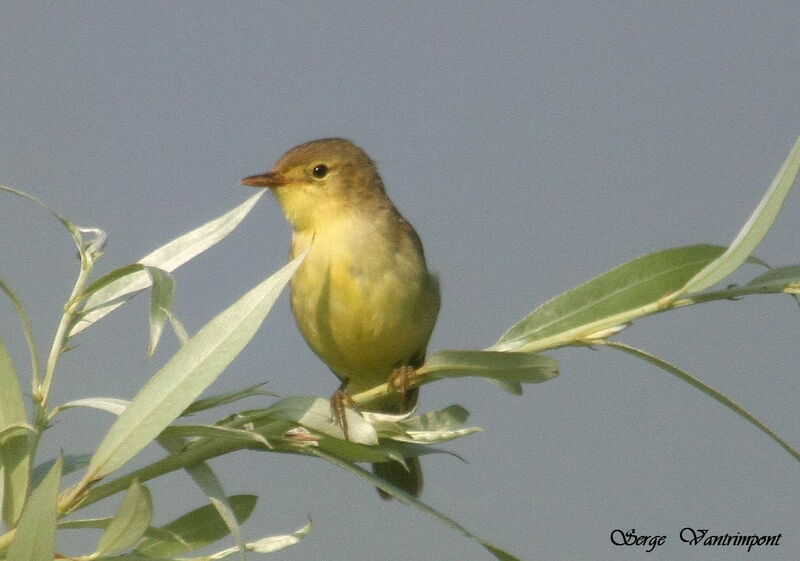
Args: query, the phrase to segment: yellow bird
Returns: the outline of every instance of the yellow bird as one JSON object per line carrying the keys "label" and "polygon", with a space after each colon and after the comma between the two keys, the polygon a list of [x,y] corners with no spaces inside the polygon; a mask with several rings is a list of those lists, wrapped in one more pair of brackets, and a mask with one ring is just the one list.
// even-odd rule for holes
{"label": "yellow bird", "polygon": [[[375,164],[362,149],[346,139],[331,138],[308,142],[291,149],[278,162],[272,171],[242,179],[242,185],[272,188],[293,229],[291,257],[298,255],[311,246],[310,252],[291,280],[291,305],[299,328],[308,344],[342,382],[341,390],[354,394],[391,381],[402,387],[403,380],[424,362],[426,348],[439,312],[440,296],[437,278],[428,271],[420,238],[388,197]],[[416,496],[422,489],[422,476],[418,459],[406,459],[407,468],[396,462],[377,463],[372,467],[377,475]],[[369,406],[371,410],[390,413],[406,412],[415,405],[418,393],[415,389],[390,395]],[[332,402],[338,412],[348,397],[338,391]]]}

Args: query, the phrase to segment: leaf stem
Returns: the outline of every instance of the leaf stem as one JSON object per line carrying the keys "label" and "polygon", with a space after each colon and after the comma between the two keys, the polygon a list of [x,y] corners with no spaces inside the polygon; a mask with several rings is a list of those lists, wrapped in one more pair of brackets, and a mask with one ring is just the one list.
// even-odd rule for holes
{"label": "leaf stem", "polygon": [[34,397],[38,404],[40,419],[37,419],[37,427],[42,428],[38,421],[46,422],[49,398],[52,387],[55,371],[61,355],[64,351],[70,335],[70,330],[78,314],[71,304],[83,291],[88,281],[92,268],[92,262],[81,255],[81,269],[66,306],[55,335],[46,366],[44,381],[38,387],[34,388]]}
{"label": "leaf stem", "polygon": [[222,441],[216,440],[201,444],[190,445],[184,451],[169,456],[161,460],[87,491],[88,486],[92,483],[81,482],[66,492],[59,501],[58,510],[64,514],[89,505],[127,489],[135,479],[142,482],[173,472],[212,458],[242,449],[255,448],[263,450],[263,446],[257,444],[238,441]]}
{"label": "leaf stem", "polygon": [[775,441],[797,460],[800,461],[800,452],[779,436],[774,430],[723,393],[675,366],[643,350],[619,342],[605,341],[600,344],[626,352],[632,355],[645,360],[667,371],[693,386],[744,418]]}

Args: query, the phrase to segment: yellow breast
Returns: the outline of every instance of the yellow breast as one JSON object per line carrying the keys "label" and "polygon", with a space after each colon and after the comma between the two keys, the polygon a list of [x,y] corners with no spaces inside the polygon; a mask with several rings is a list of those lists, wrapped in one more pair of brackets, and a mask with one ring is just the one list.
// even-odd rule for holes
{"label": "yellow breast", "polygon": [[393,369],[398,366],[411,364],[415,357],[423,356],[438,313],[439,297],[435,278],[428,273],[422,254],[412,239],[386,237],[371,220],[359,225],[344,221],[339,225],[313,235],[296,233],[293,242],[293,255],[301,252],[311,243],[311,250],[292,280],[292,306],[299,328],[311,347],[341,379],[349,380],[348,389],[354,393],[384,383]]}

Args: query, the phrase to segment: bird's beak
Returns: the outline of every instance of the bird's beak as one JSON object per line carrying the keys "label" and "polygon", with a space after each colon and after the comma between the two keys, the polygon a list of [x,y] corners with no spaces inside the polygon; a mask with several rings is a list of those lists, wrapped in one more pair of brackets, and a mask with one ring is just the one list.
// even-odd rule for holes
{"label": "bird's beak", "polygon": [[274,172],[267,172],[267,173],[246,177],[240,181],[240,185],[259,187],[273,188],[283,186],[288,184],[289,180],[281,174]]}

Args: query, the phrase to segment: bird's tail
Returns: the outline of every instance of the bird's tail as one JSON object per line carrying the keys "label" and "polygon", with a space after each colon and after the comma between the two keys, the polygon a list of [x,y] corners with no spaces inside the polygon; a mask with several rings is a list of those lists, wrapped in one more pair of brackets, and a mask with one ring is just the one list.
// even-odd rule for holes
{"label": "bird's tail", "polygon": [[[415,497],[421,493],[423,485],[423,478],[421,464],[417,457],[404,458],[404,465],[396,461],[390,461],[372,464],[373,472],[383,479]],[[416,405],[418,400],[419,388],[412,388],[400,399],[395,395],[388,396],[388,402],[382,403],[380,407],[383,412],[401,413],[413,409]],[[387,500],[393,497],[380,489],[376,489],[381,497]]]}
{"label": "bird's tail", "polygon": [[[373,472],[380,477],[390,483],[398,487],[407,493],[413,496],[418,496],[421,492],[423,484],[423,478],[421,466],[419,459],[415,458],[405,458],[405,465],[395,461],[390,461],[373,464]],[[390,499],[393,497],[379,488],[378,492],[383,499]]]}

